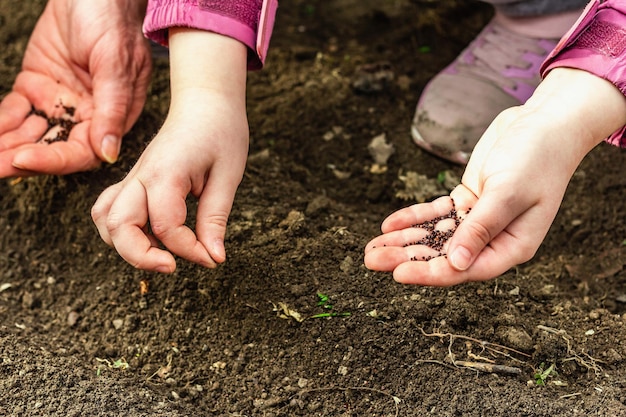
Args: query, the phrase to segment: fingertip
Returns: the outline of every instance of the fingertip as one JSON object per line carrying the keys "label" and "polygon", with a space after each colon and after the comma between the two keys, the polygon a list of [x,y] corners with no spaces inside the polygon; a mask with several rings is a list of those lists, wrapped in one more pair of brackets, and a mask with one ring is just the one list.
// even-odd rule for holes
{"label": "fingertip", "polygon": [[[27,171],[40,174],[46,172],[39,167],[36,166],[39,159],[36,152],[30,149],[26,149],[17,152],[13,157],[11,162],[11,166],[16,169],[26,172]],[[48,168],[55,168],[57,164],[53,163],[44,167]]]}
{"label": "fingertip", "polygon": [[117,136],[112,134],[108,134],[103,137],[100,149],[102,159],[108,163],[111,164],[116,162],[119,156],[121,145],[121,139]]}
{"label": "fingertip", "polygon": [[370,270],[374,271],[377,270],[373,267],[376,266],[372,264],[371,259],[371,252],[370,254],[367,250],[364,255],[364,257],[363,261],[365,266]]}
{"label": "fingertip", "polygon": [[166,264],[158,265],[155,269],[155,271],[161,273],[165,274],[169,274],[173,273],[176,269],[176,265],[175,261],[172,260],[172,262]]}
{"label": "fingertip", "polygon": [[378,244],[377,242],[378,238],[375,238],[373,239],[367,243],[363,250],[366,255],[372,250],[377,248]]}
{"label": "fingertip", "polygon": [[391,272],[400,264],[406,261],[406,254],[402,251],[398,251],[393,248],[380,248],[367,252],[364,256],[364,263],[369,270],[383,272]]}
{"label": "fingertip", "polygon": [[421,275],[418,271],[420,268],[412,261],[410,262],[406,262],[399,265],[393,270],[393,279],[397,282],[401,284],[418,285],[423,285],[421,279]]}
{"label": "fingertip", "polygon": [[223,239],[215,238],[212,243],[208,249],[211,257],[216,263],[221,263],[225,262],[226,258],[226,253]]}
{"label": "fingertip", "polygon": [[450,266],[448,261],[445,256],[441,256],[428,261],[413,261],[405,262],[399,265],[394,269],[393,274],[394,280],[403,284],[417,285],[433,287],[448,287],[464,283],[468,281],[468,273],[454,270]]}
{"label": "fingertip", "polygon": [[383,234],[390,232],[392,229],[389,224],[390,222],[389,218],[385,218],[381,224],[380,229]]}
{"label": "fingertip", "polygon": [[13,158],[12,162],[11,160],[11,164],[15,169],[25,170],[29,159],[27,155],[24,155],[24,152],[18,152]]}
{"label": "fingertip", "polygon": [[[174,256],[170,253],[164,250],[155,247],[151,247],[140,260],[135,259],[128,257],[126,253],[122,257],[129,263],[138,269],[157,272],[165,274],[172,274],[176,269],[177,265]],[[121,254],[118,248],[115,249]]]}

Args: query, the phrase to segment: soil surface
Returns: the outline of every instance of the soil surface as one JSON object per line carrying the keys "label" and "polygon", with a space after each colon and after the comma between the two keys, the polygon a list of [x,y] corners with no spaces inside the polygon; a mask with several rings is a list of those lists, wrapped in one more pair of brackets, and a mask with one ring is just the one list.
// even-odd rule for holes
{"label": "soil surface", "polygon": [[[119,163],[75,176],[0,180],[0,416],[615,416],[626,415],[626,270],[626,184],[623,171],[626,156],[618,149],[602,144],[587,157],[573,178],[556,221],[535,259],[488,282],[448,288],[427,288],[395,284],[390,274],[369,272],[363,265],[362,249],[388,213],[413,202],[411,198],[431,199],[446,192],[436,182],[443,172],[459,178],[463,170],[415,148],[408,133],[414,106],[426,82],[455,57],[490,18],[491,8],[476,2],[432,1],[296,0],[281,2],[267,67],[249,77],[250,160],[231,215],[227,238],[228,262],[212,271],[182,261],[171,277],[134,270],[99,239],[88,212],[101,191],[124,176],[164,119],[168,105],[168,60],[156,58],[154,77],[144,114],[126,138]],[[0,86],[6,93],[17,75],[28,36],[45,2],[41,0],[0,1]],[[367,146],[380,135],[396,149],[387,161],[375,160]],[[196,202],[190,199],[190,225]],[[148,293],[142,295],[141,283],[149,283]],[[420,177],[424,186],[410,185]]]}

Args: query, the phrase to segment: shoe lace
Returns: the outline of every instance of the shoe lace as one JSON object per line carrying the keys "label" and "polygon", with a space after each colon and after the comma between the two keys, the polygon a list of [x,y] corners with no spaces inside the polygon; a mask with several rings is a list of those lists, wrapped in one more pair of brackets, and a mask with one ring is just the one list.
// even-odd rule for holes
{"label": "shoe lace", "polygon": [[[493,25],[482,32],[477,39],[467,48],[466,53],[470,54],[469,64],[463,60],[457,64],[457,70],[471,73],[481,78],[485,78],[507,89],[517,89],[518,80],[506,74],[506,70],[514,67],[524,71],[532,69],[533,63],[524,59],[525,53],[531,53],[540,56],[545,55],[548,51],[540,45],[536,39],[528,38],[512,33],[495,25]],[[536,77],[540,76],[536,68]]]}

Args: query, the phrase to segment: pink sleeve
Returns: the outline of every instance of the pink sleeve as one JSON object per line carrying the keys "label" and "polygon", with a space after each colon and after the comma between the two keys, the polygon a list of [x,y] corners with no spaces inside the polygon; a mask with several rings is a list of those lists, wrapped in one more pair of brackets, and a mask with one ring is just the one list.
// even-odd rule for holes
{"label": "pink sleeve", "polygon": [[[589,4],[577,22],[562,39],[543,64],[541,70],[541,74],[544,78],[551,69],[559,67],[567,67],[585,70],[611,82],[626,96],[626,0],[593,0]],[[626,148],[626,125],[606,139],[611,144]]]}
{"label": "pink sleeve", "polygon": [[248,69],[260,69],[264,64],[268,49],[273,27],[278,0],[149,0],[143,26],[143,31],[148,38],[167,47],[168,28],[173,27],[187,27],[210,31],[234,38],[245,44],[249,50]]}

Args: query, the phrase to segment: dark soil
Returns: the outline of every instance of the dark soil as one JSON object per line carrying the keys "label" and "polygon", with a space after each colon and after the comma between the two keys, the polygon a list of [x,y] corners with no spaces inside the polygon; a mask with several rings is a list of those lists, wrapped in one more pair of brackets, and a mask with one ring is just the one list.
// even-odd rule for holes
{"label": "dark soil", "polygon": [[[369,272],[362,264],[362,249],[387,214],[407,204],[404,179],[410,171],[433,180],[446,169],[459,177],[463,170],[424,153],[412,144],[408,132],[414,106],[425,83],[466,45],[490,17],[491,10],[480,2],[448,1],[291,0],[281,3],[267,68],[249,78],[249,115],[252,141],[250,162],[231,215],[227,239],[228,261],[213,271],[180,261],[176,274],[165,276],[134,270],[99,239],[88,212],[101,190],[122,178],[163,121],[168,105],[168,61],[159,57],[145,112],[125,140],[120,162],[85,174],[0,181],[0,415],[29,416],[626,416],[626,270],[626,187],[623,152],[604,144],[592,152],[575,174],[558,217],[536,259],[488,282],[448,288],[426,288],[396,284],[389,274]],[[19,69],[27,38],[45,2],[41,0],[0,1],[1,89],[8,92]],[[385,166],[376,165],[367,147],[373,138],[383,133],[396,150]],[[495,365],[478,368],[454,366],[451,360]],[[140,281],[151,283],[147,294],[141,295]]]}

